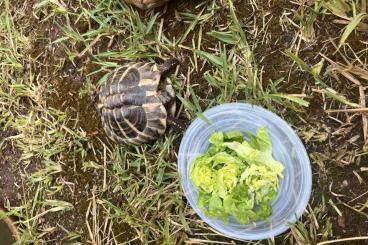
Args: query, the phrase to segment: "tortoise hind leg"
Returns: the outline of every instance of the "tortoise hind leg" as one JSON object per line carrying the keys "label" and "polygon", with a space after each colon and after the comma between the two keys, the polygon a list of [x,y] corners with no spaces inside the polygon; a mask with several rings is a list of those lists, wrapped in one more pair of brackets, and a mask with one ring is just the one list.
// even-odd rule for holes
{"label": "tortoise hind leg", "polygon": [[166,83],[164,88],[164,91],[159,91],[159,95],[158,96],[160,100],[167,109],[169,113],[171,116],[175,116],[176,110],[176,99],[175,92],[172,85],[171,80],[168,78],[166,78]]}
{"label": "tortoise hind leg", "polygon": [[172,85],[171,80],[167,78],[166,81],[166,85],[164,89],[166,90],[162,91],[159,91],[159,98],[163,104],[164,104],[168,111],[168,119],[167,123],[174,131],[182,133],[188,126],[188,124],[184,121],[175,117],[176,109],[176,99],[175,92]]}
{"label": "tortoise hind leg", "polygon": [[159,92],[158,98],[159,98],[162,103],[168,111],[168,112],[171,116],[175,116],[176,110],[176,103],[175,98],[171,97],[167,91],[162,91],[164,92]]}

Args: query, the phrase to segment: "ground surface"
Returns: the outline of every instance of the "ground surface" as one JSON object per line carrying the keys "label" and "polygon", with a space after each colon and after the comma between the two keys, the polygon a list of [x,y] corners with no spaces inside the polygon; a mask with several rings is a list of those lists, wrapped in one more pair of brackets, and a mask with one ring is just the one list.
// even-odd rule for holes
{"label": "ground surface", "polygon": [[2,0],[0,4],[0,126],[0,201],[19,222],[22,239],[21,244],[119,244],[123,243],[142,244],[209,244],[213,243],[238,244],[243,243],[221,237],[201,222],[187,203],[181,190],[176,166],[177,150],[183,133],[170,130],[154,144],[137,147],[116,146],[106,138],[95,110],[97,86],[106,80],[106,74],[115,67],[132,60],[149,60],[161,63],[163,58],[177,57],[181,65],[172,77],[180,106],[176,117],[189,122],[207,108],[217,104],[234,101],[242,101],[261,105],[275,112],[289,122],[304,142],[312,162],[313,174],[313,192],[307,212],[291,230],[277,238],[258,242],[266,244],[313,244],[333,239],[351,238],[350,244],[366,244],[366,240],[357,240],[368,235],[368,192],[367,125],[365,97],[368,83],[368,37],[367,18],[362,21],[336,51],[348,23],[360,13],[366,12],[365,1],[356,1],[356,14],[353,10],[353,1],[346,1],[336,11],[337,1],[220,1],[172,1],[167,6],[151,11],[139,11],[115,0],[64,1]]}

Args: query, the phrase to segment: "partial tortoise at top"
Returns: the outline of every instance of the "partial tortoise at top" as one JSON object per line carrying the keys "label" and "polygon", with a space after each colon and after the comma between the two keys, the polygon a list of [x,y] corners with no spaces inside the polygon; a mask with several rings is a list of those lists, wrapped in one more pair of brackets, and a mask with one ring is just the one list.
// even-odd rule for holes
{"label": "partial tortoise at top", "polygon": [[149,64],[151,63],[133,63],[127,64],[115,70],[109,75],[105,84],[100,87],[99,92],[99,100],[97,105],[97,109],[102,121],[102,125],[108,137],[117,143],[138,145],[149,142],[156,139],[166,131],[168,117],[174,118],[174,114],[176,109],[175,93],[171,81],[168,77],[169,73],[177,66],[178,60],[170,59],[160,66]]}
{"label": "partial tortoise at top", "polygon": [[169,1],[171,0],[125,0],[126,3],[132,4],[138,7],[139,8],[144,9],[148,9],[158,7],[163,5]]}

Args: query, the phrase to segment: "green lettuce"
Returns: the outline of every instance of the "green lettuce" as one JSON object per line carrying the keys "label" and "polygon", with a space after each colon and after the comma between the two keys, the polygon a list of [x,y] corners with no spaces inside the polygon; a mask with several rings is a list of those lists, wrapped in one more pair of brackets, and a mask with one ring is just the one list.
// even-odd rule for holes
{"label": "green lettuce", "polygon": [[262,127],[253,135],[247,132],[246,136],[240,131],[220,132],[222,131],[212,133],[209,141],[212,144],[206,153],[199,156],[194,160],[191,169],[190,174],[193,184],[197,187],[199,192],[198,199],[198,206],[203,210],[206,215],[224,220],[226,223],[232,215],[239,223],[246,224],[260,219],[267,220],[272,214],[272,206],[269,204],[277,197],[279,185],[279,180],[283,177],[284,165],[272,157],[272,145],[268,131],[266,127]]}
{"label": "green lettuce", "polygon": [[191,177],[193,181],[194,185],[201,189],[202,192],[208,193],[212,193],[216,184],[216,174],[214,170],[212,168],[211,161],[211,157],[209,157],[205,155],[202,156],[196,159],[191,169]]}

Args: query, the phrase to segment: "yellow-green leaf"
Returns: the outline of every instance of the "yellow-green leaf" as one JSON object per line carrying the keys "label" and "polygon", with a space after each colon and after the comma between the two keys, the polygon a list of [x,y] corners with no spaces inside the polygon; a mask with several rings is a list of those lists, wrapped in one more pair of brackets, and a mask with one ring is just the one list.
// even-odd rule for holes
{"label": "yellow-green leaf", "polygon": [[354,16],[350,23],[347,25],[339,43],[337,50],[339,50],[341,46],[345,43],[347,39],[350,35],[355,29],[362,20],[364,18],[368,16],[366,13],[361,13],[355,16]]}
{"label": "yellow-green leaf", "polygon": [[221,32],[211,31],[213,32],[209,32],[206,34],[217,39],[223,42],[230,44],[234,44],[238,43],[238,38],[236,38],[234,34],[231,32]]}

